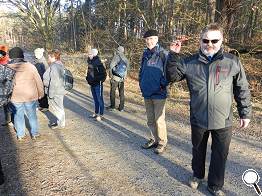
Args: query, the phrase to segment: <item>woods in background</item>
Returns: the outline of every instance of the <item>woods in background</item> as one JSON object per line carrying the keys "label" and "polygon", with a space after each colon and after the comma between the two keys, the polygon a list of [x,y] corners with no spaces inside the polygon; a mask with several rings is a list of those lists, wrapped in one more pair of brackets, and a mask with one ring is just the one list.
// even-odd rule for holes
{"label": "woods in background", "polygon": [[185,35],[190,36],[192,40],[197,40],[197,33],[206,24],[212,22],[221,22],[227,30],[226,33],[227,43],[238,45],[249,44],[251,39],[261,40],[262,20],[261,14],[262,0],[197,0],[190,1],[182,0],[88,0],[68,0],[64,1],[56,0],[5,0],[6,4],[15,8],[19,11],[5,16],[13,19],[13,24],[6,25],[1,34],[9,34],[17,42],[21,42],[24,44],[38,43],[40,46],[45,45],[48,49],[54,45],[60,45],[62,49],[74,51],[83,50],[93,45],[104,50],[110,49],[113,44],[126,44],[130,42],[141,38],[143,33],[150,28],[156,29],[165,41],[169,41],[180,35]]}

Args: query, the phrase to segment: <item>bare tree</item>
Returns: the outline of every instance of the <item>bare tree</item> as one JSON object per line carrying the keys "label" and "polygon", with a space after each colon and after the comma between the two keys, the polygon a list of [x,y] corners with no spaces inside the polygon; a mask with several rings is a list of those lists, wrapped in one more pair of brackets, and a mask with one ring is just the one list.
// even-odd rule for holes
{"label": "bare tree", "polygon": [[32,28],[37,31],[40,35],[39,38],[42,38],[44,43],[43,44],[48,48],[52,47],[54,30],[55,14],[58,9],[60,4],[60,0],[6,0],[14,6],[20,11],[22,16],[21,18],[28,27],[29,29]]}

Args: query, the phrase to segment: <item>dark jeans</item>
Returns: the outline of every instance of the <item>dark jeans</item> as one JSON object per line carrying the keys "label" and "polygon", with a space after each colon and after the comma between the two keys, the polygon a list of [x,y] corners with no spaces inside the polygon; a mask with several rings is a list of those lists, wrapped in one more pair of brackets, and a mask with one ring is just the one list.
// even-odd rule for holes
{"label": "dark jeans", "polygon": [[100,85],[91,86],[91,90],[95,105],[95,114],[103,115],[104,113],[104,109],[103,92],[103,84],[98,84]]}
{"label": "dark jeans", "polygon": [[44,97],[38,100],[39,104],[40,107],[43,108],[48,108],[49,107],[48,102],[48,98],[46,94],[45,93]]}
{"label": "dark jeans", "polygon": [[120,82],[114,81],[116,80],[111,80],[110,82],[111,86],[110,93],[110,100],[111,104],[110,107],[115,108],[115,96],[116,88],[118,88],[119,95],[120,99],[119,110],[123,110],[124,108],[124,103],[125,99],[124,94],[124,81]]}
{"label": "dark jeans", "polygon": [[216,130],[208,130],[191,125],[191,130],[192,134],[191,136],[193,146],[192,150],[193,152],[192,165],[193,175],[199,179],[203,179],[205,175],[205,164],[207,144],[208,139],[210,132],[212,138],[211,151],[212,149],[211,156],[208,178],[208,186],[215,189],[218,188],[222,188],[224,184],[225,167],[228,154],[229,150],[229,147],[232,135],[232,127],[225,128]]}

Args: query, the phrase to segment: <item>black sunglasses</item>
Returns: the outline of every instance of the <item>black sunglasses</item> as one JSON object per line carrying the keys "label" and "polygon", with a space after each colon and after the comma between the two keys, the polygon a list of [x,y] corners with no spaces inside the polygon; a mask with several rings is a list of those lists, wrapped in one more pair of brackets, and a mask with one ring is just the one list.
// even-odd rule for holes
{"label": "black sunglasses", "polygon": [[219,40],[219,39],[210,40],[206,39],[202,39],[202,42],[206,44],[207,44],[211,41],[212,44],[216,44]]}

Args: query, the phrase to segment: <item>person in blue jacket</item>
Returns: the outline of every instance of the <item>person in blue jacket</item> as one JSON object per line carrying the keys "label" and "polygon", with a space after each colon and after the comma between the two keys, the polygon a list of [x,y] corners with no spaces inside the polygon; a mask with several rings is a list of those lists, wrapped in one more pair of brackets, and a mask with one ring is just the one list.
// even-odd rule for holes
{"label": "person in blue jacket", "polygon": [[161,47],[158,43],[158,32],[155,30],[148,30],[144,35],[145,42],[147,47],[144,51],[142,58],[140,70],[139,75],[139,83],[146,109],[147,119],[147,124],[150,130],[149,140],[141,147],[145,149],[155,148],[154,152],[158,154],[163,153],[167,144],[167,132],[165,118],[165,106],[167,95],[167,86],[168,84],[165,75],[165,64],[167,57],[168,52]]}

